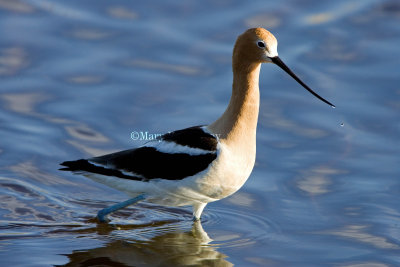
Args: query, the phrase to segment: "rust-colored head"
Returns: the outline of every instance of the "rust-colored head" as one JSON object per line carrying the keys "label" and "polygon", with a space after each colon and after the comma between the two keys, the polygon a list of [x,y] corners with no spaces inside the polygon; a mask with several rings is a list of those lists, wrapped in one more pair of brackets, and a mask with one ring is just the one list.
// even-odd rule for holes
{"label": "rust-colored head", "polygon": [[273,63],[281,68],[313,95],[322,101],[333,107],[336,107],[334,105],[320,96],[312,90],[293,73],[283,62],[278,56],[277,47],[277,41],[273,34],[263,28],[251,28],[238,37],[233,52],[233,70],[236,75],[242,72],[247,73],[255,70],[262,63]]}
{"label": "rust-colored head", "polygon": [[251,28],[246,31],[241,35],[237,39],[234,49],[233,54],[233,61],[234,65],[248,65],[260,63],[265,63],[272,62],[271,58],[278,56],[277,47],[277,41],[274,35],[270,33],[270,32],[263,28]]}

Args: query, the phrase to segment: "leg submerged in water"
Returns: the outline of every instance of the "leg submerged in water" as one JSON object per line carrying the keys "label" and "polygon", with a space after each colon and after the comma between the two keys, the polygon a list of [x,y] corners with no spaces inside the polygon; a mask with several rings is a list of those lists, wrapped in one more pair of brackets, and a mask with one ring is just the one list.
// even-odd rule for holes
{"label": "leg submerged in water", "polygon": [[194,204],[193,207],[193,219],[191,220],[196,221],[200,220],[200,219],[202,212],[207,204],[208,203],[197,203],[199,204]]}
{"label": "leg submerged in water", "polygon": [[108,221],[107,216],[109,214],[118,210],[122,209],[126,207],[137,203],[145,199],[145,194],[142,194],[138,196],[122,202],[116,204],[109,207],[103,209],[98,212],[97,217],[99,221],[103,223]]}

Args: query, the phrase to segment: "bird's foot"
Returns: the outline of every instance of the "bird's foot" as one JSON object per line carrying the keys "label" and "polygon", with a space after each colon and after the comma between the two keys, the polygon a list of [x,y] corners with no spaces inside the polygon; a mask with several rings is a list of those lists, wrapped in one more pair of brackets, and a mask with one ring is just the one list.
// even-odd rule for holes
{"label": "bird's foot", "polygon": [[103,209],[98,212],[97,217],[98,221],[101,223],[108,223],[110,221],[107,216],[109,213],[107,209],[108,208],[104,209]]}

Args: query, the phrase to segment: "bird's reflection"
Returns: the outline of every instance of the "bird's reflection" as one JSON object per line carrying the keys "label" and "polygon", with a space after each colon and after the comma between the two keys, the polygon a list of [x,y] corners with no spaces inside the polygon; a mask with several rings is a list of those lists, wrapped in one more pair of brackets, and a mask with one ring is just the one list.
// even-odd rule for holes
{"label": "bird's reflection", "polygon": [[[158,232],[149,240],[143,241],[123,239],[113,240],[103,246],[83,251],[75,251],[68,255],[69,263],[62,266],[234,266],[226,260],[227,256],[217,251],[215,246],[209,244],[212,240],[204,230],[200,222],[194,222],[191,229],[187,231],[174,228],[167,231],[162,231]],[[104,225],[98,224],[97,229],[98,233],[102,235],[112,231],[115,227],[108,225]],[[139,229],[136,225],[134,229]],[[123,231],[129,231],[127,228]],[[165,223],[170,225],[170,222]]]}

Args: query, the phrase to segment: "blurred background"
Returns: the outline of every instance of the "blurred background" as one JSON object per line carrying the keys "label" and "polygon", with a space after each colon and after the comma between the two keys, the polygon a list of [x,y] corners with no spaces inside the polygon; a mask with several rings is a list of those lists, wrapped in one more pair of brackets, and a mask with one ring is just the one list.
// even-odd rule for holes
{"label": "blurred background", "polygon": [[[186,266],[400,266],[400,260],[400,90],[399,86],[400,2],[393,0],[355,0],[319,1],[315,0],[253,1],[222,0],[218,1],[94,1],[0,0],[0,266]],[[60,162],[104,154],[141,145],[146,140],[131,140],[131,131],[141,131],[158,134],[190,126],[210,123],[221,115],[229,101],[232,80],[231,55],[236,37],[249,27],[265,27],[277,37],[280,58],[316,92],[336,105],[334,109],[314,98],[279,68],[271,64],[263,64],[260,79],[261,102],[257,141],[257,162],[251,177],[237,194],[206,206],[201,225],[192,224],[190,208],[168,208],[142,203],[113,214],[110,225],[100,225],[93,219],[99,209],[125,199],[126,195],[80,176],[58,171]]]}

